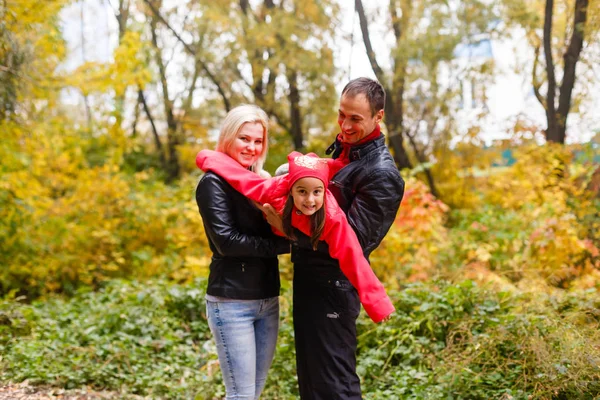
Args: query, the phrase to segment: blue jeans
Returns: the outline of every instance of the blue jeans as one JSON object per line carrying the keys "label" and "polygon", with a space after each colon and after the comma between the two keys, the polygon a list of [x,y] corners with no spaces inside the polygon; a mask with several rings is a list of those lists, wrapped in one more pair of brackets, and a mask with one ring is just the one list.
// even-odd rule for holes
{"label": "blue jeans", "polygon": [[209,326],[216,343],[217,351],[226,391],[226,400],[249,399],[258,399],[265,385],[268,370],[271,365],[275,350],[279,326],[279,297],[260,300],[248,300],[229,302],[220,302],[206,301],[207,313]]}

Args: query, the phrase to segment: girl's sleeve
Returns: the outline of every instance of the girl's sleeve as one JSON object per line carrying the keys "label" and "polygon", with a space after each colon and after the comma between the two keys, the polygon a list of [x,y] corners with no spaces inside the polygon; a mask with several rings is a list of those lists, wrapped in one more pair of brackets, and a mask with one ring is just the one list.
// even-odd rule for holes
{"label": "girl's sleeve", "polygon": [[201,150],[196,157],[196,165],[205,172],[210,171],[220,176],[224,179],[236,190],[245,196],[260,203],[270,203],[276,198],[281,187],[281,181],[283,177],[265,178],[261,177],[257,174],[246,169],[233,159],[224,153],[210,150]]}
{"label": "girl's sleeve", "polygon": [[329,246],[330,255],[339,261],[341,270],[356,289],[365,311],[374,322],[378,323],[391,314],[395,309],[382,284],[374,273],[364,256],[356,234],[350,226],[343,212],[338,208],[336,212],[327,215],[326,227],[321,239],[326,241]]}

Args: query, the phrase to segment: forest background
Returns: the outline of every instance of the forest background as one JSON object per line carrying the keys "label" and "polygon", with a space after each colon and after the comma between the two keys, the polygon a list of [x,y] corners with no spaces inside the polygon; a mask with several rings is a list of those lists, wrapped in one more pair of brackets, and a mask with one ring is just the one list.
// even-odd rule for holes
{"label": "forest background", "polygon": [[[227,110],[243,102],[262,106],[271,118],[268,170],[272,173],[292,149],[321,153],[335,137],[338,89],[345,79],[333,62],[339,44],[334,39],[343,7],[353,7],[362,35],[344,39],[363,42],[373,73],[389,93],[384,127],[392,153],[406,180],[406,194],[392,229],[371,258],[372,267],[385,284],[398,310],[389,322],[375,326],[362,314],[359,323],[359,371],[366,399],[591,399],[600,397],[600,204],[599,131],[586,143],[569,142],[568,115],[584,121],[598,111],[586,107],[598,82],[600,2],[584,0],[479,1],[391,0],[374,13],[359,0],[347,4],[329,0],[178,0],[110,0],[118,28],[118,43],[110,62],[87,62],[67,73],[61,66],[68,54],[60,27],[60,11],[76,1],[0,0],[0,382],[100,392],[111,398],[223,398],[224,392],[216,355],[206,323],[203,299],[210,253],[193,195],[200,173],[193,164],[196,151],[214,147],[214,133]],[[464,65],[455,61],[456,47],[506,37],[517,31],[525,34],[532,61],[518,71],[529,83],[546,116],[545,125],[517,118],[503,139],[486,146],[482,124],[485,106],[465,129],[454,118],[462,107],[460,80],[487,86],[499,79],[493,59]],[[282,256],[281,333],[263,399],[297,399],[291,319],[291,262]],[[386,54],[374,53],[371,30],[385,29],[391,44]],[[78,106],[68,99],[81,98]]]}

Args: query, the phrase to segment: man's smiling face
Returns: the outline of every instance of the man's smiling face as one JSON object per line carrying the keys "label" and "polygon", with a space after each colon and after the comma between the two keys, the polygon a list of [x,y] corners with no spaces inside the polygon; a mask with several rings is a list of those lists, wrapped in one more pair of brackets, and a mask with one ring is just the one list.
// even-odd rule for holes
{"label": "man's smiling face", "polygon": [[381,110],[372,115],[370,104],[364,94],[359,94],[352,97],[343,94],[340,100],[340,104],[338,112],[338,124],[341,130],[341,138],[343,143],[354,144],[358,142],[370,134],[381,120],[385,111]]}

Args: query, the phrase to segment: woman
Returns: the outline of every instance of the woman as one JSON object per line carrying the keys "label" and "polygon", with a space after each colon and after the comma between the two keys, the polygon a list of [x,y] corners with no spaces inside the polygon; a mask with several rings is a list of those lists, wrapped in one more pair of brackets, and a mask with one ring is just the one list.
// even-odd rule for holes
{"label": "woman", "polygon": [[[218,175],[208,172],[201,179],[196,190],[196,199],[213,255],[211,263],[206,299],[208,322],[217,346],[217,351],[226,391],[226,399],[258,399],[264,387],[268,370],[273,359],[279,327],[279,305],[278,298],[280,286],[277,255],[290,252],[290,246],[287,239],[274,235],[262,212]],[[259,175],[264,175],[262,168],[267,153],[268,117],[258,106],[242,105],[231,110],[224,119],[217,144],[217,151],[226,154],[243,167]]]}

